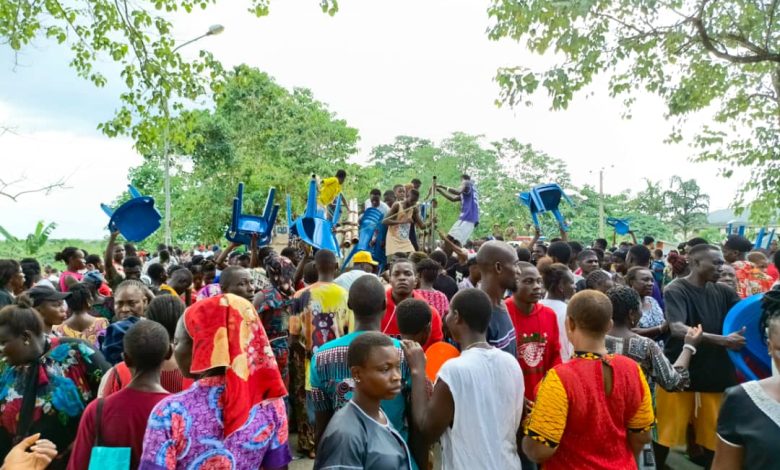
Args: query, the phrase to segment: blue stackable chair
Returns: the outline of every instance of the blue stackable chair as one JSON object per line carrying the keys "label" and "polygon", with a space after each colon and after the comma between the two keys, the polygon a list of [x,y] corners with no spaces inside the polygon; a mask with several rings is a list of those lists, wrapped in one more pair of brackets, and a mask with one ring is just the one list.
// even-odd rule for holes
{"label": "blue stackable chair", "polygon": [[775,234],[775,229],[770,230],[766,228],[761,228],[755,242],[754,247],[756,249],[768,249],[772,242],[774,238]]}
{"label": "blue stackable chair", "polygon": [[276,189],[272,187],[269,190],[263,214],[262,216],[247,215],[242,212],[244,183],[239,183],[236,197],[234,198],[233,203],[231,222],[225,234],[226,238],[231,242],[249,245],[253,236],[257,235],[257,242],[258,246],[263,246],[267,245],[271,242],[273,230],[280,206],[274,203]]}
{"label": "blue stackable chair", "polygon": [[333,221],[339,220],[341,205],[341,197],[337,197],[336,206],[331,220],[326,219],[323,212],[317,208],[317,191],[316,180],[313,175],[310,181],[306,209],[303,216],[293,219],[291,197],[287,195],[287,216],[290,236],[296,236],[309,245],[317,249],[324,249],[332,251],[339,257],[341,257],[339,245],[333,230]]}
{"label": "blue stackable chair", "polygon": [[568,231],[568,227],[562,214],[558,208],[562,199],[566,201],[571,205],[574,205],[570,198],[566,195],[558,184],[553,183],[535,186],[528,192],[519,193],[519,199],[522,204],[528,207],[532,217],[535,226],[540,227],[538,215],[543,212],[551,212],[563,230]]}
{"label": "blue stackable chair", "polygon": [[105,204],[100,204],[101,208],[110,218],[108,226],[109,230],[113,232],[118,230],[127,241],[134,242],[139,242],[144,240],[158,229],[161,224],[161,215],[154,206],[154,198],[141,195],[137,189],[131,185],[128,185],[128,190],[132,198],[113,210]]}
{"label": "blue stackable chair", "polygon": [[723,327],[723,336],[740,331],[744,326],[746,329],[744,334],[746,341],[745,347],[737,351],[728,350],[728,353],[737,370],[749,380],[757,380],[771,376],[771,358],[767,353],[767,346],[759,324],[762,311],[761,303],[764,294],[756,294],[740,301],[729,311],[724,320]]}
{"label": "blue stackable chair", "polygon": [[606,220],[607,225],[613,227],[618,235],[627,235],[630,231],[630,223],[628,218],[620,218],[608,217]]}
{"label": "blue stackable chair", "polygon": [[[387,231],[382,229],[386,226],[382,225],[383,216],[382,212],[378,209],[371,207],[366,209],[361,218],[358,235],[358,243],[354,246],[345,259],[342,265],[342,271],[346,269],[354,255],[360,251],[367,251],[371,253],[373,259],[379,263],[379,272],[382,271],[386,262],[386,254],[381,246]],[[370,246],[370,242],[374,236],[375,231],[377,235],[374,246]]]}

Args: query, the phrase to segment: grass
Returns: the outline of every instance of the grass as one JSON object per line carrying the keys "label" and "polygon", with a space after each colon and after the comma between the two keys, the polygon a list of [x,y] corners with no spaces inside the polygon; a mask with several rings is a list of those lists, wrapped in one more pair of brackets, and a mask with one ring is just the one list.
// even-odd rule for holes
{"label": "grass", "polygon": [[84,250],[89,254],[98,254],[102,258],[107,242],[106,240],[53,239],[51,239],[35,254],[30,254],[26,252],[25,247],[23,243],[13,243],[6,241],[0,241],[0,259],[6,259],[10,258],[18,260],[27,257],[31,257],[36,259],[40,262],[41,266],[50,265],[61,270],[65,267],[63,263],[54,261],[55,254],[67,247],[73,246]]}

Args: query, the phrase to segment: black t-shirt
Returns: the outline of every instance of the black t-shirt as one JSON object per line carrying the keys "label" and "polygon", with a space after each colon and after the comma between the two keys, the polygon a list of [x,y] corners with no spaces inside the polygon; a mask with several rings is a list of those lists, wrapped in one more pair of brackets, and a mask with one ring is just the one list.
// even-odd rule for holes
{"label": "black t-shirt", "polygon": [[744,455],[741,468],[752,469],[780,470],[780,459],[777,452],[777,446],[780,441],[780,404],[763,390],[759,382],[752,381],[726,390],[718,419],[717,432],[720,438],[735,446],[743,447]]}
{"label": "black t-shirt", "polygon": [[[728,287],[713,283],[708,283],[703,287],[697,287],[685,279],[678,279],[666,287],[664,294],[666,309],[666,316],[670,324],[677,322],[690,326],[701,325],[705,333],[722,335],[724,319],[730,308],[740,300],[736,292]],[[697,348],[697,353],[693,356],[689,367],[691,382],[690,391],[707,392],[722,392],[727,388],[736,384],[735,370],[725,348],[702,342]],[[669,337],[664,352],[671,362],[675,362],[681,351],[684,343],[682,338]]]}
{"label": "black t-shirt", "polygon": [[433,284],[434,289],[441,292],[445,294],[448,300],[453,300],[452,299],[458,290],[458,285],[453,278],[445,274],[439,274]]}
{"label": "black t-shirt", "polygon": [[445,268],[447,273],[455,282],[456,286],[464,278],[468,276],[469,272],[468,266],[464,264],[460,264],[457,258],[450,256],[448,260],[447,266]]}

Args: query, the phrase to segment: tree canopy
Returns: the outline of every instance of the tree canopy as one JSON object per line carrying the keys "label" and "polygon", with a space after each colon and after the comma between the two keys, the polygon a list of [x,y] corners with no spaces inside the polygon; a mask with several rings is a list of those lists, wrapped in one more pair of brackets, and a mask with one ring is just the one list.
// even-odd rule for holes
{"label": "tree canopy", "polygon": [[[694,159],[721,162],[725,176],[731,176],[736,167],[750,167],[751,177],[742,188],[736,206],[750,204],[752,217],[761,222],[767,222],[780,209],[780,167],[776,164],[780,156],[780,14],[777,0],[739,0],[723,2],[699,0],[493,0],[488,11],[493,21],[488,34],[493,39],[509,38],[524,43],[529,50],[540,54],[553,53],[558,62],[544,70],[532,70],[524,66],[508,66],[499,70],[497,80],[502,89],[501,101],[513,105],[529,103],[528,97],[541,87],[549,93],[552,109],[565,109],[576,94],[581,93],[600,75],[608,76],[609,95],[624,98],[630,116],[631,106],[640,90],[646,90],[661,97],[667,104],[667,116],[677,122],[669,141],[686,141],[694,148]],[[687,119],[698,112],[706,115],[705,124],[692,136],[685,135],[683,129]]]}
{"label": "tree canopy", "polygon": [[[222,239],[230,217],[232,200],[239,182],[245,182],[245,212],[260,213],[269,187],[277,187],[277,201],[284,206],[283,196],[290,194],[297,213],[304,208],[308,181],[311,175],[330,176],[339,168],[346,169],[345,195],[362,203],[374,187],[383,191],[418,178],[423,182],[421,199],[430,200],[428,192],[435,175],[439,184],[457,186],[463,173],[469,174],[476,182],[481,212],[481,222],[476,234],[482,236],[490,234],[495,223],[503,229],[511,220],[521,233],[532,234],[530,213],[518,202],[518,193],[539,184],[556,182],[572,195],[576,206],[562,205],[563,213],[572,224],[571,239],[590,241],[598,235],[599,194],[591,187],[574,187],[566,163],[512,137],[489,141],[485,137],[457,132],[438,142],[423,137],[398,136],[391,142],[373,147],[367,160],[359,164],[349,160],[357,153],[358,131],[336,116],[307,89],[285,89],[260,70],[242,65],[226,73],[224,84],[213,96],[214,109],[197,109],[185,111],[173,121],[180,137],[173,140],[174,169],[172,183],[173,229],[174,239],[184,241],[216,241]],[[672,181],[676,186],[665,189],[660,182],[648,182],[646,189],[636,194],[603,195],[606,216],[629,217],[636,232],[664,239],[686,234],[702,224],[701,213],[707,202],[695,182],[678,179]],[[156,152],[146,154],[144,164],[131,170],[131,182],[142,192],[162,200],[163,161]],[[445,230],[458,218],[459,205],[439,198],[439,226]],[[544,233],[549,238],[559,233],[551,216],[542,216]]]}

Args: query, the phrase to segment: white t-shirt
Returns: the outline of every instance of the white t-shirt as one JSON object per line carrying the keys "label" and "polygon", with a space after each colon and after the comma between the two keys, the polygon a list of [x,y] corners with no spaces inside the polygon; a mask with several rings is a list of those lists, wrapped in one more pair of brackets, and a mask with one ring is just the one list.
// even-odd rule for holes
{"label": "white t-shirt", "polygon": [[354,269],[340,275],[334,279],[334,283],[344,288],[348,293],[353,282],[364,275],[370,275],[372,274],[360,269]]}
{"label": "white t-shirt", "polygon": [[442,451],[442,468],[459,470],[498,469],[506,470],[521,469],[521,463],[518,454],[516,436],[521,424],[524,402],[524,384],[522,371],[516,358],[496,348],[472,348],[464,351],[459,357],[447,361],[438,373],[437,379],[445,382],[451,391],[454,404],[454,417],[452,427],[447,429],[441,437]]}
{"label": "white t-shirt", "polygon": [[[379,209],[382,213],[383,217],[386,217],[390,209],[390,207],[385,203],[381,201],[380,200],[379,206],[374,209]],[[367,199],[363,208],[367,210],[369,208],[374,208],[372,204],[370,199]]]}
{"label": "white t-shirt", "polygon": [[560,352],[561,358],[563,362],[568,362],[572,356],[574,351],[574,347],[569,340],[567,335],[565,322],[567,314],[567,305],[564,301],[549,299],[541,299],[540,303],[550,308],[555,312],[557,319],[557,323],[559,331],[559,339],[561,347]]}

